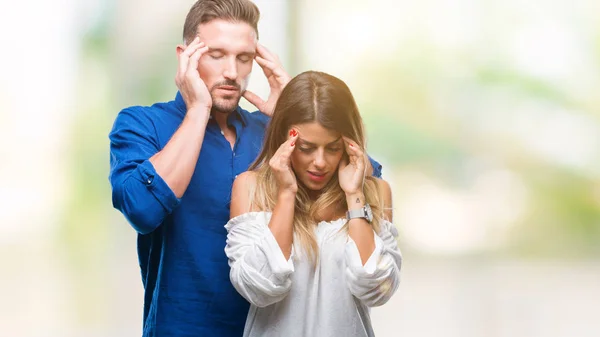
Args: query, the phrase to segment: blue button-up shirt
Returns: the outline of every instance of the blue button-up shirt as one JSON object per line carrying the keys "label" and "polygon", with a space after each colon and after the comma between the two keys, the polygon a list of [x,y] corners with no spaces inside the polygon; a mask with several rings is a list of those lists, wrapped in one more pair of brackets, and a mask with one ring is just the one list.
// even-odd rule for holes
{"label": "blue button-up shirt", "polygon": [[[177,198],[149,161],[150,157],[162,150],[185,118],[186,106],[179,92],[174,101],[154,104],[150,107],[132,107],[122,110],[117,117],[110,135],[110,178],[114,207],[122,212],[138,234],[138,254],[144,288],[144,337],[183,336],[242,336],[249,305],[236,291],[230,283],[228,261],[224,251],[227,233],[224,227],[228,220],[232,186],[235,176],[247,170],[261,149],[265,128],[270,118],[259,112],[250,113],[238,107],[228,118],[227,123],[236,130],[236,141],[233,150],[214,119],[209,120],[198,161],[189,185],[181,199]],[[381,166],[372,160],[375,176],[381,176]]]}

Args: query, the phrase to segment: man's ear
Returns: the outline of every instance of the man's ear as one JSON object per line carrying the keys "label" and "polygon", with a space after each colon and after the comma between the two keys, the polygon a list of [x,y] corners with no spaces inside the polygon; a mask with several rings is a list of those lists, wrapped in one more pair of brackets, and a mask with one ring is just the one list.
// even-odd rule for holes
{"label": "man's ear", "polygon": [[181,45],[177,45],[176,49],[176,53],[179,58],[179,56],[186,48],[186,45],[184,44],[179,44]]}

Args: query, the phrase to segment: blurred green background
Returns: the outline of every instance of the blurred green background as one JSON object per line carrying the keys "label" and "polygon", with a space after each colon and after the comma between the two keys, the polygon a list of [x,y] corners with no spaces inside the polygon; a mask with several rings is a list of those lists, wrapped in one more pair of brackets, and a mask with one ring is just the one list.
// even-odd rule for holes
{"label": "blurred green background", "polygon": [[[279,56],[292,76],[309,69],[325,71],[343,79],[353,91],[367,127],[369,153],[384,164],[384,176],[393,186],[395,219],[405,260],[402,287],[389,304],[371,311],[377,336],[600,336],[596,314],[600,309],[600,88],[600,3],[596,0],[534,0],[530,1],[456,0],[394,1],[382,0],[255,0],[261,10],[260,41]],[[108,180],[109,148],[107,135],[119,110],[129,105],[146,105],[175,98],[175,47],[181,40],[182,23],[193,1],[103,1],[99,0],[47,2],[37,1],[0,3],[0,38],[5,47],[0,66],[0,155],[0,325],[3,336],[140,336],[143,293],[135,249],[136,233],[112,206]],[[250,89],[266,97],[269,89],[260,69],[255,64]]]}

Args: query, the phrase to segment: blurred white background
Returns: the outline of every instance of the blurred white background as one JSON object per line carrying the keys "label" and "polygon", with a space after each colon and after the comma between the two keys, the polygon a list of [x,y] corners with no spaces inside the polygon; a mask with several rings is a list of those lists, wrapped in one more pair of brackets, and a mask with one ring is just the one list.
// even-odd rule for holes
{"label": "blurred white background", "polygon": [[[400,1],[372,0],[261,0],[260,41],[279,56],[292,76],[309,69],[325,71],[344,79],[354,92],[369,133],[369,153],[384,164],[384,177],[393,184],[396,222],[405,259],[401,289],[388,304],[371,312],[377,336],[543,337],[600,336],[596,315],[600,308],[600,48],[600,3],[596,0],[453,0]],[[4,47],[0,65],[0,211],[0,335],[21,337],[130,336],[141,335],[143,293],[135,249],[136,233],[112,207],[108,179],[108,132],[120,108],[170,100],[175,96],[175,46],[179,43],[184,20],[193,0],[33,1],[0,3],[0,40]],[[266,97],[269,89],[259,67],[255,66],[250,89]]]}

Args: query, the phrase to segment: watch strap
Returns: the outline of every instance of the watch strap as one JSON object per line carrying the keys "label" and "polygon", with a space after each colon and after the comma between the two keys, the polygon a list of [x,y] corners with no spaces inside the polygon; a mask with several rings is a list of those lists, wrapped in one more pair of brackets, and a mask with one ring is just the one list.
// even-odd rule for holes
{"label": "watch strap", "polygon": [[365,211],[365,207],[362,207],[358,209],[348,210],[347,213],[347,219],[349,220],[357,218],[367,218],[367,215]]}

